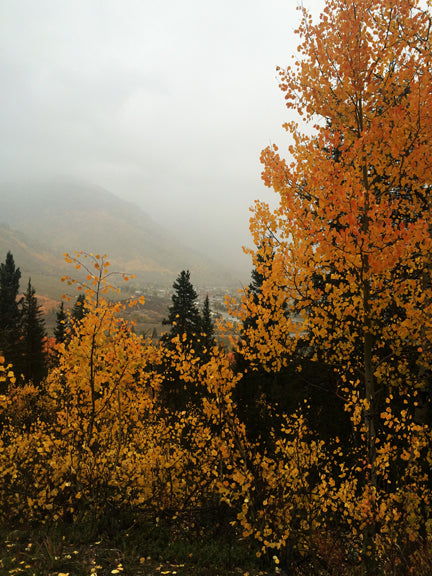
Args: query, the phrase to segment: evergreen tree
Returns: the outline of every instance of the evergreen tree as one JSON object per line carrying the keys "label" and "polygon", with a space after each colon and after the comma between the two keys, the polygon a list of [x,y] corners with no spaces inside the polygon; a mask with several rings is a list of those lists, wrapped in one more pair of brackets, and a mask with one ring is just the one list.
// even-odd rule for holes
{"label": "evergreen tree", "polygon": [[62,301],[60,305],[59,309],[56,314],[56,325],[54,331],[54,335],[57,343],[62,343],[66,341],[67,337],[67,316],[66,312],[64,308],[64,302]]}
{"label": "evergreen tree", "polygon": [[324,407],[328,414],[339,414],[340,399],[336,394],[337,385],[332,368],[319,360],[311,361],[312,351],[300,340],[297,348],[290,356],[290,362],[284,367],[272,369],[253,359],[254,350],[260,346],[260,341],[255,339],[261,325],[263,333],[270,332],[275,324],[273,318],[275,308],[286,310],[287,304],[280,289],[280,299],[273,301],[271,297],[266,297],[264,283],[269,272],[275,264],[275,245],[273,237],[269,235],[264,237],[255,255],[255,265],[251,273],[251,280],[246,291],[248,315],[242,319],[241,343],[238,347],[236,355],[237,369],[244,374],[233,394],[239,408],[239,413],[246,425],[248,432],[253,439],[259,437],[268,441],[271,428],[276,425],[279,410],[289,413],[293,412],[297,407],[307,399],[312,420],[311,425],[326,436],[347,434],[346,419],[338,417],[332,418],[323,418]]}
{"label": "evergreen tree", "polygon": [[22,337],[20,344],[21,357],[20,364],[20,368],[25,380],[25,381],[31,381],[37,386],[46,375],[47,371],[47,361],[45,349],[46,334],[45,325],[41,308],[38,303],[30,278],[22,301],[21,322]]}
{"label": "evergreen tree", "polygon": [[18,354],[17,347],[20,335],[19,330],[20,313],[18,303],[19,283],[21,276],[20,269],[15,267],[15,263],[12,253],[8,251],[5,262],[0,265],[0,352],[5,357],[6,363],[16,364]]}
{"label": "evergreen tree", "polygon": [[172,304],[169,308],[169,312],[168,319],[163,319],[163,324],[167,325],[171,325],[171,329],[164,339],[168,342],[177,335],[182,336],[186,334],[188,342],[192,345],[196,344],[200,335],[201,320],[197,302],[198,296],[190,280],[190,271],[182,271],[174,283],[173,287],[175,291],[172,297]]}
{"label": "evergreen tree", "polygon": [[[198,353],[201,349],[201,319],[197,303],[198,296],[190,280],[190,271],[182,271],[173,284],[174,292],[172,296],[172,304],[169,308],[168,319],[163,320],[163,324],[172,326],[170,331],[162,336],[161,341],[169,348],[173,347],[172,340],[178,335],[186,348],[192,348]],[[175,366],[168,362],[163,368],[165,376],[164,383],[160,395],[162,404],[172,410],[184,410],[189,403],[197,401],[199,394],[197,386],[190,382],[186,383]],[[187,337],[183,343],[183,335]]]}
{"label": "evergreen tree", "polygon": [[[265,236],[262,240],[256,254],[256,266],[252,269],[251,276],[251,281],[248,287],[248,290],[252,307],[258,304],[262,290],[263,283],[265,279],[265,272],[272,267],[274,258],[273,238],[270,236]],[[254,314],[250,314],[244,319],[243,323],[242,338],[247,340],[247,330],[250,328],[256,328],[257,324],[257,319]],[[271,310],[271,303],[267,303],[267,307]]]}
{"label": "evergreen tree", "polygon": [[71,312],[71,316],[72,320],[76,321],[80,321],[84,317],[86,313],[85,302],[85,296],[84,294],[80,294],[77,298],[77,299],[73,307]]}
{"label": "evergreen tree", "polygon": [[203,357],[208,359],[211,348],[215,345],[215,341],[214,332],[215,332],[214,323],[211,316],[211,311],[208,294],[207,294],[203,304],[201,315],[201,340],[203,351]]}

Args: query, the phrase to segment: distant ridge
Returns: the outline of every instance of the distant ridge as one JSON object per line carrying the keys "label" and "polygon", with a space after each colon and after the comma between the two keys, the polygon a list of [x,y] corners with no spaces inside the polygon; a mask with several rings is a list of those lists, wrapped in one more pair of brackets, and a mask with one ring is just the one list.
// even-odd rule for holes
{"label": "distant ridge", "polygon": [[61,289],[56,278],[64,273],[63,253],[82,249],[94,253],[106,253],[114,268],[136,275],[136,284],[156,283],[170,285],[182,269],[190,269],[194,284],[226,286],[234,282],[234,273],[214,263],[197,251],[183,246],[181,240],[181,231],[167,231],[136,205],[120,199],[110,192],[100,187],[67,180],[58,181],[0,185],[0,260],[3,261],[7,250],[11,250],[17,264],[25,274],[39,279],[45,290],[52,285],[55,292]]}

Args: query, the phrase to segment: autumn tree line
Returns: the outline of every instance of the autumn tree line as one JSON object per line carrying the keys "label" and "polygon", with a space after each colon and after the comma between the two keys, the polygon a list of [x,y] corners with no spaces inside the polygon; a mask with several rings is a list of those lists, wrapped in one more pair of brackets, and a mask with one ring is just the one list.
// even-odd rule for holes
{"label": "autumn tree line", "polygon": [[[0,481],[1,513],[5,519],[72,522],[91,516],[96,521],[114,513],[157,518],[192,531],[219,527],[229,537],[249,546],[253,553],[293,573],[340,574],[430,574],[432,570],[432,446],[431,423],[432,367],[432,232],[431,193],[432,171],[432,19],[429,0],[328,0],[318,23],[302,10],[299,52],[291,65],[277,70],[288,109],[300,115],[305,125],[287,121],[288,147],[283,155],[275,144],[262,151],[263,182],[275,191],[279,203],[276,209],[257,201],[251,221],[253,274],[250,284],[226,304],[234,322],[221,323],[217,330],[231,334],[231,347],[222,347],[193,305],[188,317],[179,314],[180,298],[170,309],[167,335],[157,343],[136,334],[121,314],[138,301],[117,302],[110,298],[113,279],[106,257],[81,253],[65,256],[77,274],[63,279],[84,294],[82,319],[68,317],[65,339],[56,345],[56,361],[39,382],[18,378],[13,362],[3,361],[0,374]],[[187,286],[191,303],[196,296],[185,273],[175,281]]]}
{"label": "autumn tree line", "polygon": [[[85,292],[81,292],[76,298],[74,305],[68,310],[65,306],[65,300],[71,300],[65,294],[56,313],[56,322],[53,332],[54,338],[48,338],[43,311],[39,303],[30,277],[25,294],[20,293],[21,270],[15,264],[13,254],[9,251],[6,256],[5,262],[0,264],[0,350],[5,363],[14,366],[15,377],[22,384],[30,382],[38,387],[47,374],[50,367],[56,363],[57,356],[56,345],[67,343],[70,335],[71,324],[82,320],[87,311]],[[190,272],[183,270],[173,284],[172,304],[168,309],[168,316],[162,323],[170,327],[161,337],[166,346],[170,348],[173,337],[185,334],[189,344],[203,357],[208,355],[208,351],[216,344],[214,323],[208,295],[204,299],[201,311],[198,306],[198,295],[190,279]],[[179,391],[171,390],[170,395],[174,397]]]}

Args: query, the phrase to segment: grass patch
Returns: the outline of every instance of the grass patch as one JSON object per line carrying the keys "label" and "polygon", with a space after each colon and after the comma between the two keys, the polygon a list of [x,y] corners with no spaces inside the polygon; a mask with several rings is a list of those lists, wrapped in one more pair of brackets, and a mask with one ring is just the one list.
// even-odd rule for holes
{"label": "grass patch", "polygon": [[107,576],[111,574],[151,576],[175,574],[179,576],[238,576],[245,573],[251,576],[271,574],[263,570],[254,554],[242,543],[230,541],[220,535],[210,539],[207,535],[188,535],[174,532],[172,527],[141,522],[128,527],[100,531],[91,524],[84,522],[72,525],[44,525],[28,527],[3,527],[0,532],[0,575],[45,576]]}

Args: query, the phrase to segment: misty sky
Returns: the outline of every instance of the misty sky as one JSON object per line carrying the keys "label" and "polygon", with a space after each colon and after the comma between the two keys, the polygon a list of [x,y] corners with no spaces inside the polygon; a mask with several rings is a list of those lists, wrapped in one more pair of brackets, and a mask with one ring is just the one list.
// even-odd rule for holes
{"label": "misty sky", "polygon": [[[298,38],[293,32],[299,23],[298,0],[29,0],[0,0],[0,63],[2,82],[0,93],[0,179],[69,176],[105,187],[120,197],[138,203],[150,216],[190,242],[198,242],[202,251],[218,249],[223,258],[229,253],[241,255],[241,244],[250,243],[248,231],[249,208],[255,198],[273,201],[273,195],[260,181],[259,151],[274,141],[283,147],[289,143],[280,125],[289,118],[277,81],[275,67],[287,65],[296,50]],[[304,5],[318,16],[323,0],[303,0]]]}

